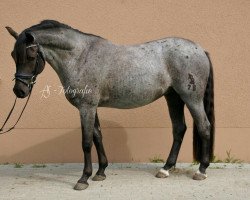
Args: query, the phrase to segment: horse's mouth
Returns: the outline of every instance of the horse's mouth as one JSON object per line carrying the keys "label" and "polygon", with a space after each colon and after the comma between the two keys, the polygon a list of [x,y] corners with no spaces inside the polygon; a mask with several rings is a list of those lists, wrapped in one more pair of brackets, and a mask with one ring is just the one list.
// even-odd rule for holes
{"label": "horse's mouth", "polygon": [[13,91],[17,98],[23,98],[27,97],[29,93],[28,93],[21,89],[16,89],[14,86]]}

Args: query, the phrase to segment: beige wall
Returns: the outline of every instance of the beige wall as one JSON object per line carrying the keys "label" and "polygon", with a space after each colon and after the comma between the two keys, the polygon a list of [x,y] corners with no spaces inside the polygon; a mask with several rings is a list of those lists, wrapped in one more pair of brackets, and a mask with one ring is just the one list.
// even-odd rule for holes
{"label": "beige wall", "polygon": [[[11,107],[14,96],[12,92],[13,83],[12,78],[16,70],[10,54],[14,44],[14,40],[3,27],[7,25],[12,27],[18,32],[44,19],[55,19],[70,25],[84,32],[88,32],[99,35],[119,44],[135,44],[170,36],[178,36],[190,39],[200,44],[210,53],[214,67],[215,79],[216,141],[215,155],[221,158],[226,158],[226,151],[231,149],[234,156],[250,163],[250,107],[249,103],[250,97],[250,65],[250,1],[244,0],[199,1],[195,0],[186,1],[156,0],[152,1],[146,0],[129,1],[125,0],[99,1],[71,1],[67,0],[57,1],[46,0],[42,1],[16,1],[0,0],[0,34],[1,38],[0,47],[0,122],[3,122]],[[63,95],[59,95],[53,91],[50,97],[42,100],[40,91],[48,84],[55,90],[60,84],[57,75],[47,63],[46,69],[38,79],[29,104],[22,119],[17,128],[10,134],[0,136],[0,162],[82,162],[80,123],[78,111],[67,102]],[[100,108],[99,112],[106,150],[110,162],[148,162],[150,158],[158,155],[164,159],[168,155],[172,142],[171,125],[165,100],[162,98],[154,103],[141,108],[130,110],[123,110]],[[186,112],[188,129],[179,158],[180,162],[192,161],[192,121],[187,110]],[[19,100],[18,105],[18,111],[24,101]]]}

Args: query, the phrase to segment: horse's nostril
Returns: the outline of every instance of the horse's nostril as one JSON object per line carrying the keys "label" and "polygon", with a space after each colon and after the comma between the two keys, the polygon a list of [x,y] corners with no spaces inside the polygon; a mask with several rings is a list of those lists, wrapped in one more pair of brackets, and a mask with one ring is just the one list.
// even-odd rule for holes
{"label": "horse's nostril", "polygon": [[18,98],[23,98],[27,95],[25,93],[22,89],[18,89],[14,88],[13,90],[15,94]]}
{"label": "horse's nostril", "polygon": [[20,96],[23,96],[21,97],[25,96],[25,92],[22,90],[20,90]]}

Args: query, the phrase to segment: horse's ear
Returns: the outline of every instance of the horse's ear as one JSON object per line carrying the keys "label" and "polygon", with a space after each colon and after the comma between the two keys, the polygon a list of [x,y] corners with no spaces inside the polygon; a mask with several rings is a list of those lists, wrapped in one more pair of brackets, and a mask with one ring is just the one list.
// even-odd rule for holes
{"label": "horse's ear", "polygon": [[5,27],[10,34],[11,35],[16,39],[18,38],[18,33],[13,30],[12,28],[7,26],[8,27]]}
{"label": "horse's ear", "polygon": [[26,38],[26,42],[31,43],[33,43],[35,41],[35,37],[33,33],[31,32],[25,32]]}

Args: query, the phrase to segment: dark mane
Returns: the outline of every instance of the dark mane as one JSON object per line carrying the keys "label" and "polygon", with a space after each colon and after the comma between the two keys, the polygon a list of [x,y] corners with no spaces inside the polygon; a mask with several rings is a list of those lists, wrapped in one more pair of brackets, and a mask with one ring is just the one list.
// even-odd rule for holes
{"label": "dark mane", "polygon": [[59,22],[54,20],[44,20],[39,23],[41,24],[34,25],[29,28],[25,30],[25,32],[28,31],[40,30],[45,29],[62,28],[66,29],[70,29],[82,34],[86,35],[93,36],[101,38],[102,37],[92,34],[88,33],[84,33],[80,31],[77,29],[75,29],[70,26]]}

